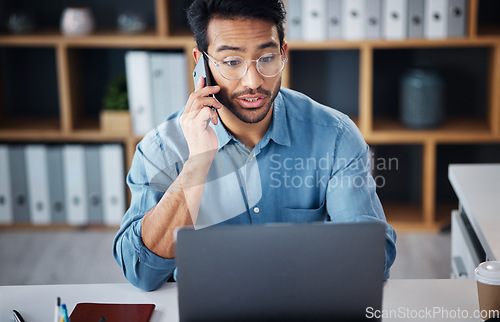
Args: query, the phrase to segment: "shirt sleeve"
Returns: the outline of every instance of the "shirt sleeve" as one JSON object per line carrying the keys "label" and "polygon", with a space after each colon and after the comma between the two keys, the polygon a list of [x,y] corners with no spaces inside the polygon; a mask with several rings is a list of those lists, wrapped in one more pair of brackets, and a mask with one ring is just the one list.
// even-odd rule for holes
{"label": "shirt sleeve", "polygon": [[355,124],[345,116],[339,126],[339,132],[334,150],[334,165],[327,189],[327,211],[332,222],[381,222],[385,224],[386,243],[385,248],[385,280],[390,277],[390,269],[396,257],[396,233],[392,226],[388,224],[380,201],[377,195],[375,182],[370,172],[371,167],[369,153],[369,148]]}
{"label": "shirt sleeve", "polygon": [[[159,256],[150,251],[143,243],[141,235],[141,231],[143,216],[153,207],[157,204],[163,195],[164,191],[152,188],[146,172],[146,162],[158,163],[144,155],[140,142],[134,156],[131,168],[127,176],[127,183],[131,191],[131,204],[122,221],[121,226],[114,240],[113,247],[113,254],[116,261],[122,269],[125,276],[130,283],[139,288],[148,291],[157,289],[167,281],[174,271],[176,267],[176,263],[175,259],[166,259]],[[163,175],[163,182],[167,188],[174,180],[168,175]]]}

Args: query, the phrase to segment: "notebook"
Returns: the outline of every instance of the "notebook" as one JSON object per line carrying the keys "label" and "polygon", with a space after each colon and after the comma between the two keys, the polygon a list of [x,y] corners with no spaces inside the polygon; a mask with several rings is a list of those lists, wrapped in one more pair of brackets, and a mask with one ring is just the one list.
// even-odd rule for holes
{"label": "notebook", "polygon": [[86,322],[93,321],[97,322],[101,321],[110,322],[147,322],[149,321],[155,307],[155,304],[122,304],[100,303],[78,303],[75,307],[70,316],[70,322]]}
{"label": "notebook", "polygon": [[385,227],[381,222],[365,223],[333,224],[329,223],[216,226],[199,230],[184,227],[178,231],[176,249],[178,293],[180,321],[341,321],[377,320],[366,318],[368,308],[381,310],[385,259]]}

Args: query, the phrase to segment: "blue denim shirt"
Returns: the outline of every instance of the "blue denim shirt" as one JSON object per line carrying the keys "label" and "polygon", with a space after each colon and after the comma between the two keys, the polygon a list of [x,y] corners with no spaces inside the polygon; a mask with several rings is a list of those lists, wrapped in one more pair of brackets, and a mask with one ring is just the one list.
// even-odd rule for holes
{"label": "blue denim shirt", "polygon": [[[297,92],[282,87],[274,102],[272,120],[267,133],[251,151],[228,132],[220,122],[217,126],[211,125],[217,133],[219,148],[207,177],[195,229],[214,225],[237,224],[260,224],[274,222],[311,222],[315,221],[352,222],[381,221],[386,224],[385,278],[389,278],[389,270],[396,256],[396,232],[386,221],[382,207],[376,192],[376,185],[370,174],[369,149],[356,126],[347,116],[331,108],[324,106]],[[165,259],[151,252],[142,242],[141,229],[143,215],[157,204],[165,192],[180,172],[188,156],[188,148],[179,123],[180,110],[147,134],[137,147],[127,179],[132,195],[131,204],[123,219],[121,227],[114,240],[114,257],[123,270],[126,277],[133,285],[145,290],[153,290],[163,285],[176,270],[176,259]]]}

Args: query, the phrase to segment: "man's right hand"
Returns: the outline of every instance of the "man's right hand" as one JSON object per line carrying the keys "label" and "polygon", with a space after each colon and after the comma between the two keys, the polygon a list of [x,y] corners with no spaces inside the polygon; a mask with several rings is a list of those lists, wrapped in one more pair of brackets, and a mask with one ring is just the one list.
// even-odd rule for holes
{"label": "man's right hand", "polygon": [[218,122],[218,114],[211,108],[219,109],[223,106],[219,101],[210,95],[220,92],[220,86],[210,86],[204,87],[205,83],[205,78],[200,78],[195,90],[189,97],[184,111],[180,119],[180,124],[189,148],[189,159],[198,163],[207,164],[211,164],[214,158],[218,148],[218,140],[215,131],[209,125],[210,120],[215,126]]}

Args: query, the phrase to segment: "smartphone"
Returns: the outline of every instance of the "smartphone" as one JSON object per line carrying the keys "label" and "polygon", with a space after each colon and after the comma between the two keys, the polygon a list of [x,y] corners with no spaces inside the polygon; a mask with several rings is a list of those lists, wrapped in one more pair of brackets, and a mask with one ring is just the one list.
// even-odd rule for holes
{"label": "smartphone", "polygon": [[202,53],[197,63],[193,72],[193,78],[195,89],[197,85],[200,78],[203,77],[205,78],[205,86],[214,86],[215,84],[208,65],[208,61],[204,54]]}
{"label": "smartphone", "polygon": [[[208,65],[208,59],[206,58],[204,53],[203,52],[197,63],[193,72],[193,78],[195,89],[197,85],[200,78],[203,77],[205,78],[205,86],[212,86],[216,85]],[[215,108],[211,107],[214,111],[218,114],[217,110]],[[217,99],[215,95],[214,94],[210,95],[216,99]]]}

